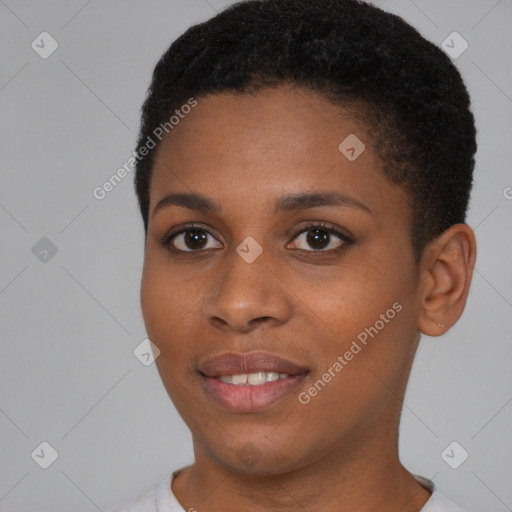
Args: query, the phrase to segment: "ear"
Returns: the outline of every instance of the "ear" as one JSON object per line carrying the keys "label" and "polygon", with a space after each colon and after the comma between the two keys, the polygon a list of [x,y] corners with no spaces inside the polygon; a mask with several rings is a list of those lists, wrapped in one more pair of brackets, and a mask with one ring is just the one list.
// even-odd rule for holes
{"label": "ear", "polygon": [[464,309],[469,291],[476,257],[476,242],[473,230],[467,224],[455,224],[445,231],[425,248],[420,264],[420,312],[418,320],[418,329],[423,333],[429,336],[439,336],[448,330],[460,317]]}

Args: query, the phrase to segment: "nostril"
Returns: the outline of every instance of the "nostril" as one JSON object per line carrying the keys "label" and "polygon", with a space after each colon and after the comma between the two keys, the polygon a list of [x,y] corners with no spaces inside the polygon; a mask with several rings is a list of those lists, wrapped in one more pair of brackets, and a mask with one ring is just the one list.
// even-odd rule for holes
{"label": "nostril", "polygon": [[263,317],[259,317],[255,319],[254,319],[250,322],[257,323],[271,319],[273,317],[265,316]]}

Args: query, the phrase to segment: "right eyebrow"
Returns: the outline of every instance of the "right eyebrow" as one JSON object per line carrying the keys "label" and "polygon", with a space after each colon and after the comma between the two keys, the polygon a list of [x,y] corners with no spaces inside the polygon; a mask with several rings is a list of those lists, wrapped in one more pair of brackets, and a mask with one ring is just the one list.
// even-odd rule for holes
{"label": "right eyebrow", "polygon": [[202,195],[194,193],[173,193],[167,195],[157,203],[153,210],[153,216],[159,210],[169,206],[174,205],[198,211],[217,214],[221,212],[221,208],[220,205]]}

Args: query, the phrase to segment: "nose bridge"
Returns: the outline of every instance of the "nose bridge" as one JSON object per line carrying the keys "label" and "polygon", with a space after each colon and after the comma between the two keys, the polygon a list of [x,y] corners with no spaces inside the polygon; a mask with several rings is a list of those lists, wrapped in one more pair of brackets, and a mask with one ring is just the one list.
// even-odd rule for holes
{"label": "nose bridge", "polygon": [[254,248],[248,240],[241,243],[238,248],[241,254],[234,250],[227,263],[227,267],[220,280],[216,283],[214,291],[208,298],[205,307],[205,312],[209,321],[218,323],[221,319],[222,324],[238,330],[247,330],[253,320],[264,318],[268,320],[274,319],[278,323],[283,322],[289,311],[288,300],[281,287],[276,284],[276,277],[270,268],[270,258],[264,249],[253,261],[249,256]]}

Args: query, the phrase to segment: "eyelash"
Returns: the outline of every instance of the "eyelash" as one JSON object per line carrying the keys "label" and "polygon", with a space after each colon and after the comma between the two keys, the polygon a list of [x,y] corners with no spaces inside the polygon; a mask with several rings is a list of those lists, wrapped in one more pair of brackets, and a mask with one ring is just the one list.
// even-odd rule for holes
{"label": "eyelash", "polygon": [[[294,249],[297,251],[310,254],[312,253],[319,254],[317,253],[331,255],[336,254],[344,250],[348,246],[354,243],[354,240],[350,237],[324,222],[319,221],[311,224],[303,228],[293,236],[292,241],[302,234],[312,230],[316,228],[322,231],[324,231],[339,238],[343,243],[334,249],[326,250],[320,249],[316,250]],[[200,253],[207,251],[208,249],[202,249],[185,251],[171,247],[171,243],[176,236],[194,230],[203,231],[215,239],[216,238],[208,229],[192,224],[186,226],[178,231],[167,234],[159,241],[160,245],[172,252],[177,254]]]}

